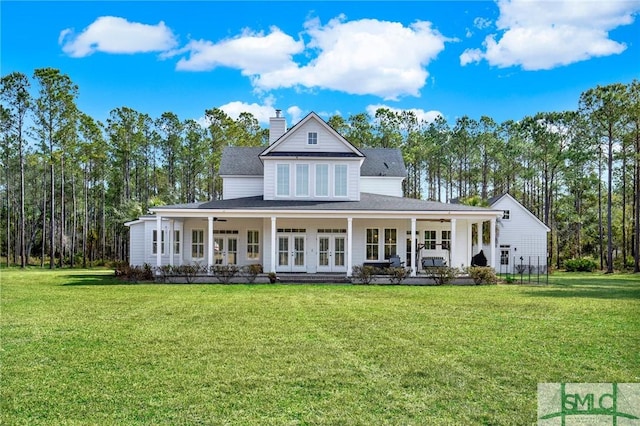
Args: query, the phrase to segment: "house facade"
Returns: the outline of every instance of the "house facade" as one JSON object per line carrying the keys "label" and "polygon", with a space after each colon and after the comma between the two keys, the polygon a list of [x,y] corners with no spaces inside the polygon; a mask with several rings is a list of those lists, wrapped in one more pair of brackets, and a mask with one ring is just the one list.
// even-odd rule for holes
{"label": "house facade", "polygon": [[[498,224],[497,231],[496,264],[495,268],[498,273],[519,273],[518,268],[525,268],[525,272],[538,273],[547,273],[548,253],[547,245],[549,228],[532,213],[508,193],[490,199],[489,204],[492,209],[501,210],[503,214]],[[489,249],[488,245],[484,247],[485,251]]]}
{"label": "house facade", "polygon": [[[127,223],[130,230],[130,264],[137,265],[148,263],[155,266],[197,263],[208,266],[262,264],[265,272],[330,273],[351,274],[354,265],[388,262],[391,257],[398,256],[415,277],[421,270],[421,258],[428,257],[442,258],[448,266],[465,267],[470,265],[474,247],[482,246],[477,236],[472,238],[474,227],[480,230],[485,222],[490,228],[490,247],[496,247],[495,222],[504,212],[500,209],[449,204],[402,197],[402,183],[407,174],[400,151],[395,149],[357,149],[313,112],[291,128],[287,129],[285,119],[278,113],[270,121],[268,147],[226,147],[222,154],[220,173],[223,180],[223,196],[221,200],[150,208],[151,214]],[[495,267],[497,250],[486,250],[488,264]]]}

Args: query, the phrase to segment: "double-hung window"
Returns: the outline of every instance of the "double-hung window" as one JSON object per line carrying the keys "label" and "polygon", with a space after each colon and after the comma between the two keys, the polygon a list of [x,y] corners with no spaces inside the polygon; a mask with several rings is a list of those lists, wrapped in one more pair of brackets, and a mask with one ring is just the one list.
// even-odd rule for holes
{"label": "double-hung window", "polygon": [[378,260],[379,256],[379,230],[375,228],[367,228],[366,231],[366,260]]}
{"label": "double-hung window", "polygon": [[174,254],[180,254],[180,230],[174,230],[174,238],[173,242],[174,248]]}
{"label": "double-hung window", "polygon": [[428,230],[424,232],[425,237],[424,239],[425,249],[430,250],[435,250],[436,248],[436,231],[434,230]]}
{"label": "double-hung window", "polygon": [[295,192],[296,196],[304,197],[309,196],[309,164],[296,164],[296,188]]}
{"label": "double-hung window", "polygon": [[199,259],[204,258],[204,230],[200,229],[193,229],[192,232],[192,252],[191,257],[194,259]]}
{"label": "double-hung window", "polygon": [[336,164],[334,167],[334,195],[337,197],[342,197],[347,196],[347,176],[348,166],[345,164]]}
{"label": "double-hung window", "polygon": [[276,187],[276,196],[289,196],[290,185],[289,164],[277,164]]}
{"label": "double-hung window", "polygon": [[449,230],[442,230],[441,233],[441,238],[442,248],[446,250],[450,250],[451,238],[451,231]]}
{"label": "double-hung window", "polygon": [[315,169],[315,196],[329,196],[329,164],[316,164]]}
{"label": "double-hung window", "polygon": [[[152,254],[157,254],[158,246],[158,242],[157,231],[153,229],[152,238]],[[160,245],[161,249],[161,254],[165,254],[165,235],[164,230],[161,230],[161,241]]]}
{"label": "double-hung window", "polygon": [[384,249],[385,259],[388,259],[393,256],[397,254],[397,229],[390,229],[388,228],[384,230]]}
{"label": "double-hung window", "polygon": [[254,260],[259,259],[259,231],[255,230],[248,230],[247,233],[247,259]]}

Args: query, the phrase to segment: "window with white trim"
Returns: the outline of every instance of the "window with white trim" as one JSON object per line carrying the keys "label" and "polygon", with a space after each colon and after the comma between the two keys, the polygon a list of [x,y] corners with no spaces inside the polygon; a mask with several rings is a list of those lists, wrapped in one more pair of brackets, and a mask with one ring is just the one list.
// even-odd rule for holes
{"label": "window with white trim", "polygon": [[510,210],[503,210],[503,215],[502,219],[505,220],[510,220]]}
{"label": "window with white trim", "polygon": [[193,259],[197,259],[204,258],[204,230],[200,229],[192,229],[192,251],[191,256]]}
{"label": "window with white trim", "polygon": [[336,164],[334,167],[334,195],[338,197],[347,196],[347,176],[348,166],[345,164]]}
{"label": "window with white trim", "polygon": [[[157,237],[157,231],[153,229],[152,234],[152,254],[157,254],[157,244],[158,246]],[[161,232],[161,254],[165,255],[165,234],[163,229]]]}
{"label": "window with white trim", "polygon": [[276,181],[276,196],[289,196],[290,185],[289,164],[277,164]]}
{"label": "window with white trim", "polygon": [[366,228],[366,260],[378,260],[379,256],[379,230],[375,228]]}
{"label": "window with white trim", "polygon": [[180,230],[174,230],[174,238],[173,242],[174,248],[174,254],[180,254]]}
{"label": "window with white trim", "polygon": [[388,229],[384,229],[384,251],[385,259],[388,259],[393,256],[397,255],[397,229],[386,228]]}
{"label": "window with white trim", "polygon": [[296,164],[296,188],[295,190],[296,196],[309,196],[309,164]]}
{"label": "window with white trim", "polygon": [[259,259],[259,231],[255,230],[247,230],[247,259],[251,260],[255,260]]}
{"label": "window with white trim", "polygon": [[308,145],[317,145],[318,143],[318,133],[316,132],[309,132],[308,135]]}
{"label": "window with white trim", "polygon": [[436,231],[434,230],[426,230],[424,233],[424,241],[425,249],[430,250],[435,250],[436,248]]}
{"label": "window with white trim", "polygon": [[451,231],[449,230],[442,230],[441,233],[441,238],[442,248],[446,250],[450,250],[451,238]]}
{"label": "window with white trim", "polygon": [[315,196],[329,196],[329,164],[315,164]]}

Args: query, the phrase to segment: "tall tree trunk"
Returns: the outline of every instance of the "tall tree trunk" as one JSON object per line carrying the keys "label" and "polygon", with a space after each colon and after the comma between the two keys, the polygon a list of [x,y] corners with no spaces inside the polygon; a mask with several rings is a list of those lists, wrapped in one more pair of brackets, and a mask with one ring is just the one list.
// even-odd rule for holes
{"label": "tall tree trunk", "polygon": [[88,201],[88,184],[87,167],[86,164],[84,168],[83,181],[84,209],[83,208],[84,215],[82,233],[82,267],[85,268],[87,267],[87,248],[88,226],[88,216],[89,212]]}
{"label": "tall tree trunk", "polygon": [[6,262],[8,268],[11,264],[11,224],[10,191],[10,177],[8,160],[9,154],[9,150],[7,150],[7,166],[5,170],[6,174],[6,206],[7,204],[6,213],[7,213],[6,220]]}
{"label": "tall tree trunk", "polygon": [[20,265],[23,270],[28,262],[28,253],[25,252],[25,195],[24,162],[24,158],[22,138],[22,133],[21,130],[18,136],[19,144],[20,187],[20,229],[19,233],[20,243]]}
{"label": "tall tree trunk", "polygon": [[66,205],[65,200],[65,193],[64,156],[64,152],[62,152],[61,161],[60,191],[60,203],[59,239],[59,266],[61,269],[64,265],[65,245],[65,231],[66,233],[65,221],[66,217],[65,210]]}
{"label": "tall tree trunk", "polygon": [[50,237],[49,258],[49,269],[55,269],[55,187],[54,170],[53,151],[53,147],[51,147],[51,153],[50,176],[50,190],[51,188],[50,197],[50,232],[49,239]]}
{"label": "tall tree trunk", "polygon": [[599,155],[598,162],[598,224],[599,244],[600,266],[600,270],[604,270],[604,259],[603,236],[602,204],[602,148],[599,144],[598,155]]}
{"label": "tall tree trunk", "polygon": [[72,173],[71,177],[72,195],[72,230],[71,234],[70,255],[70,266],[72,269],[75,265],[75,256],[77,236],[77,199],[76,195],[75,174]]}
{"label": "tall tree trunk", "polygon": [[612,220],[612,202],[613,164],[613,132],[611,126],[609,128],[608,152],[607,167],[608,167],[607,176],[607,248],[607,273],[613,273],[613,243]]}

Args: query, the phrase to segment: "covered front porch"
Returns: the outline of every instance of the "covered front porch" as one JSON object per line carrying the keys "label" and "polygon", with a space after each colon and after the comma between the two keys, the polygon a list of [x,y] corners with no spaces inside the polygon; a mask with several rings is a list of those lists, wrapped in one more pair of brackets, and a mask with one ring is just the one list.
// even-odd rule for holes
{"label": "covered front porch", "polygon": [[130,260],[132,264],[148,263],[153,266],[195,264],[207,266],[261,264],[265,272],[317,274],[337,274],[350,277],[354,266],[374,262],[388,262],[391,257],[398,256],[402,265],[410,269],[410,275],[415,278],[422,270],[421,258],[442,258],[447,266],[463,268],[471,265],[471,260],[478,250],[473,247],[482,247],[482,228],[488,226],[490,253],[485,253],[489,266],[496,268],[495,238],[496,214],[436,214],[427,212],[399,217],[394,214],[351,212],[271,212],[267,213],[218,211],[170,212],[165,210],[130,223],[132,242],[142,246],[143,257]]}

